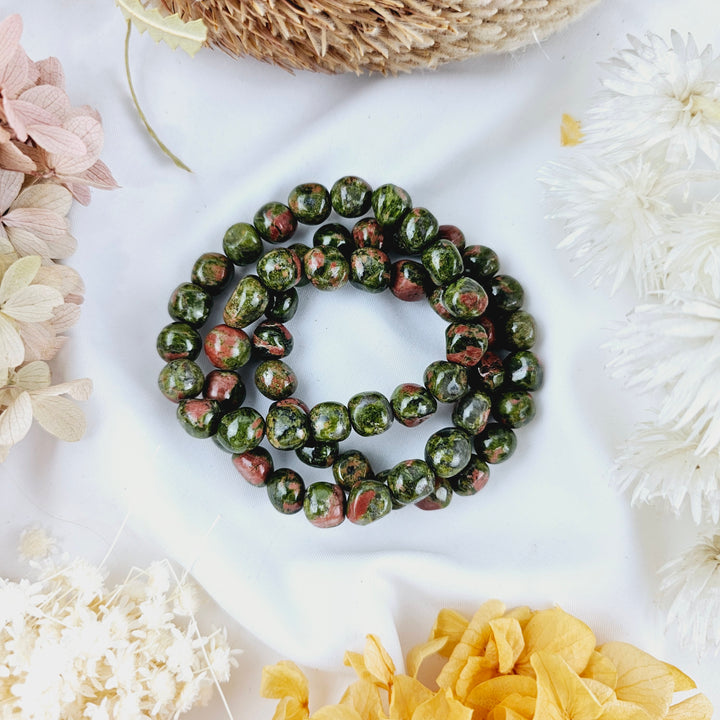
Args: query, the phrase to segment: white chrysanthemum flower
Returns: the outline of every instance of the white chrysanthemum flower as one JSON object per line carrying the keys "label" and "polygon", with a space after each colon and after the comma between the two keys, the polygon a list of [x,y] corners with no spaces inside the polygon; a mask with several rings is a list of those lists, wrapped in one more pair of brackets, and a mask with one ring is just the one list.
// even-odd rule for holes
{"label": "white chrysanthemum flower", "polygon": [[712,537],[705,537],[679,557],[666,565],[660,570],[662,581],[660,589],[667,600],[669,607],[667,623],[675,627],[681,639],[692,644],[700,651],[714,649],[715,653],[720,649],[720,534]]}
{"label": "white chrysanthemum flower", "polygon": [[585,152],[581,145],[566,163],[551,163],[543,169],[540,179],[547,185],[552,206],[551,217],[563,221],[566,235],[557,247],[569,249],[578,265],[578,272],[590,271],[595,286],[609,278],[614,293],[628,276],[632,277],[639,294],[643,295],[661,288],[666,248],[662,238],[667,236],[670,221],[675,217],[675,211],[669,197],[670,191],[687,179],[639,158],[621,163],[610,162]]}
{"label": "white chrysanthemum flower", "polygon": [[691,438],[698,441],[697,452],[701,457],[720,448],[720,302],[698,295],[684,295],[673,293],[667,296],[667,302],[637,306],[629,315],[626,323],[607,346],[613,356],[607,364],[612,375],[622,377],[628,387],[635,387],[644,391],[663,390],[663,395],[657,421],[661,424],[679,429],[688,429]]}
{"label": "white chrysanthemum flower", "polygon": [[646,42],[629,36],[631,48],[622,51],[603,66],[608,75],[602,81],[605,91],[588,115],[590,120],[583,128],[589,144],[602,143],[602,148],[626,157],[643,152],[655,151],[665,160],[674,164],[693,165],[698,149],[715,162],[720,156],[720,58],[714,56],[712,47],[708,46],[700,53],[691,35],[685,42],[678,32],[672,32],[670,45],[657,35],[648,34]]}
{"label": "white chrysanthemum flower", "polygon": [[633,433],[622,448],[616,458],[613,475],[613,482],[621,491],[632,490],[632,504],[662,502],[677,514],[688,504],[696,524],[708,519],[716,525],[720,520],[720,451],[699,455],[697,438],[692,438],[688,429],[679,430],[660,426],[655,423],[643,423]]}

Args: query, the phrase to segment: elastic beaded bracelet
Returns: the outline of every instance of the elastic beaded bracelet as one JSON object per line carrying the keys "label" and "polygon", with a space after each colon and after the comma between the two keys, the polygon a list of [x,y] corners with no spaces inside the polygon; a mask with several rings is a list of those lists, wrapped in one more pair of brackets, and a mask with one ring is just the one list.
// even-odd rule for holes
{"label": "elastic beaded bracelet", "polygon": [[[192,267],[191,282],[180,283],[167,304],[172,321],[157,336],[157,352],[166,363],[157,380],[162,393],[177,405],[177,418],[191,437],[210,438],[232,455],[232,463],[249,484],[266,488],[272,506],[285,515],[303,511],[310,522],[319,527],[334,527],[345,519],[363,526],[412,503],[425,511],[446,508],[454,495],[473,496],[488,483],[490,465],[509,459],[517,445],[515,430],[531,421],[536,413],[532,392],[541,387],[544,370],[531,350],[536,340],[535,320],[522,307],[525,295],[519,281],[501,273],[497,253],[482,245],[466,246],[463,232],[453,225],[440,225],[430,211],[413,206],[408,192],[390,183],[372,190],[366,180],[346,175],[328,189],[317,183],[300,184],[289,193],[288,203],[271,202],[261,206],[251,223],[232,224],[223,238],[223,252],[203,253]],[[445,320],[445,358],[429,364],[421,383],[401,383],[388,398],[376,391],[353,394],[346,404],[322,401],[311,408],[294,396],[299,380],[285,360],[293,348],[293,336],[284,324],[295,316],[299,301],[297,288],[310,284],[321,291],[332,291],[348,283],[373,295],[389,289],[398,299],[411,302],[426,298],[434,311]],[[452,404],[452,425],[432,433],[425,445],[424,459],[403,460],[389,469],[375,474],[367,457],[357,450],[342,450],[340,446],[353,432],[366,438],[384,433],[396,421],[413,428],[435,414],[439,403]],[[275,450],[294,453],[306,466],[331,469],[334,482],[318,481],[307,486],[300,474],[290,468],[275,468],[272,455],[260,443],[264,440]],[[198,331],[206,322],[216,296],[230,284],[235,268],[254,264],[256,270],[239,279],[223,309],[223,323],[210,329],[203,339]],[[250,370],[257,390],[272,402],[265,416],[245,405],[245,370]],[[279,248],[293,237],[299,224],[316,226],[312,248],[298,242]],[[333,210],[342,218],[359,218],[350,230],[338,222],[325,223]],[[206,376],[197,361],[202,349],[213,368]],[[372,207],[375,217],[361,217]],[[275,246],[265,253],[263,241]]]}

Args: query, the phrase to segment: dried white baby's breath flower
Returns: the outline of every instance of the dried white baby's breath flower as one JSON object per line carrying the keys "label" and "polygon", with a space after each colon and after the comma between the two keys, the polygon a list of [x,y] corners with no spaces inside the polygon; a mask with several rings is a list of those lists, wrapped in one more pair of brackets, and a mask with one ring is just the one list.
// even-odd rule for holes
{"label": "dried white baby's breath flower", "polygon": [[21,558],[27,561],[40,560],[49,556],[56,548],[56,541],[42,527],[31,527],[26,529],[21,533],[19,547],[19,553]]}

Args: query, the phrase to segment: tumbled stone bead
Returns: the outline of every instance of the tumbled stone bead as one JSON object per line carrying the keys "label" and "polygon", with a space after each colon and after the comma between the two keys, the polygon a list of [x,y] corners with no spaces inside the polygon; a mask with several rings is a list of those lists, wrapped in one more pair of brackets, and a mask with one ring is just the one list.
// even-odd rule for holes
{"label": "tumbled stone bead", "polygon": [[455,319],[445,306],[443,301],[445,288],[442,286],[436,286],[428,296],[428,301],[431,307],[438,316],[447,321],[450,322]]}
{"label": "tumbled stone bead", "polygon": [[350,281],[354,286],[371,293],[377,293],[386,290],[390,284],[392,263],[385,252],[376,248],[368,247],[356,249],[350,257]]}
{"label": "tumbled stone bead", "polygon": [[461,276],[447,285],[444,290],[442,300],[445,307],[454,318],[461,320],[468,320],[479,319],[485,311],[488,305],[488,295],[482,286],[472,278]]}
{"label": "tumbled stone bead", "polygon": [[464,430],[453,427],[448,427],[437,431],[430,436],[426,442],[425,449],[425,460],[437,477],[448,478],[456,474],[466,466],[470,459],[472,452],[472,445],[470,437]]}
{"label": "tumbled stone bead", "polygon": [[393,184],[386,184],[377,188],[372,194],[371,203],[375,217],[382,227],[391,227],[397,225],[405,214],[412,208],[412,201],[410,195],[402,188]]}
{"label": "tumbled stone bead", "polygon": [[173,292],[168,303],[168,312],[174,320],[185,323],[196,328],[200,326],[207,320],[213,304],[212,298],[208,292],[199,286],[188,282],[180,284]]}
{"label": "tumbled stone bead", "polygon": [[513,312],[521,308],[524,300],[524,290],[518,281],[514,278],[508,275],[497,275],[490,280],[489,285],[486,285],[490,299],[490,306],[496,311]]}
{"label": "tumbled stone bead", "polygon": [[271,243],[282,243],[290,239],[294,234],[297,228],[297,220],[289,208],[282,203],[273,201],[263,205],[256,213],[253,220],[253,225],[263,239]]}
{"label": "tumbled stone bead", "polygon": [[533,391],[541,387],[543,379],[543,370],[539,360],[532,352],[525,350],[509,354],[503,361],[505,372],[505,377],[510,384],[520,389]]}
{"label": "tumbled stone bead", "polygon": [[332,209],[329,191],[320,183],[304,183],[295,187],[290,193],[288,199],[288,206],[299,222],[310,225],[318,225],[326,220]]}
{"label": "tumbled stone bead", "polygon": [[500,423],[513,428],[521,427],[529,423],[535,417],[535,406],[534,401],[530,393],[526,391],[519,390],[513,391],[505,392],[496,397],[493,409],[493,415]]}
{"label": "tumbled stone bead", "polygon": [[296,286],[297,287],[303,287],[309,284],[309,280],[306,275],[304,269],[304,256],[311,248],[307,245],[303,243],[293,243],[287,248],[296,254],[300,262],[301,272],[300,277]]}
{"label": "tumbled stone bead", "polygon": [[233,455],[232,462],[234,466],[242,477],[251,485],[258,487],[267,485],[270,475],[274,469],[274,463],[272,457],[268,451],[259,446],[254,449],[243,453]]}
{"label": "tumbled stone bead", "polygon": [[265,424],[262,416],[255,409],[248,407],[241,407],[224,415],[220,421],[215,438],[219,446],[232,453],[240,454],[253,449],[260,443],[264,435]]}
{"label": "tumbled stone bead", "polygon": [[348,402],[348,408],[353,429],[361,436],[372,436],[380,434],[389,429],[393,420],[392,408],[387,398],[379,392],[364,392],[354,395]]}
{"label": "tumbled stone bead", "polygon": [[425,385],[432,394],[439,402],[450,403],[458,400],[469,390],[469,377],[467,368],[456,363],[440,360],[432,363],[425,369],[423,379]]}
{"label": "tumbled stone bead", "polygon": [[223,251],[227,256],[235,265],[244,266],[255,262],[261,255],[263,251],[263,245],[261,237],[256,230],[251,224],[242,222],[232,225],[226,232],[223,239]]}
{"label": "tumbled stone bead", "polygon": [[267,319],[270,320],[284,323],[292,319],[296,314],[299,302],[298,294],[296,288],[278,293],[270,292],[268,302],[264,312]]}
{"label": "tumbled stone bead", "polygon": [[366,525],[388,515],[392,509],[392,500],[390,490],[385,484],[372,480],[367,480],[356,483],[348,493],[346,515],[349,521],[359,525]]}
{"label": "tumbled stone bead", "polygon": [[311,524],[320,528],[327,528],[334,527],[342,523],[345,517],[345,496],[343,490],[335,484],[326,482],[316,482],[307,487],[303,505],[305,515]]}
{"label": "tumbled stone bead", "polygon": [[475,387],[493,392],[502,386],[505,381],[505,369],[502,361],[498,355],[491,351],[487,351],[473,369],[470,376],[471,384]]}
{"label": "tumbled stone bead", "polygon": [[517,446],[517,440],[515,434],[511,428],[493,422],[488,424],[483,432],[475,438],[474,443],[475,449],[478,455],[488,463],[493,464],[498,464],[508,459],[513,453]]}
{"label": "tumbled stone bead", "polygon": [[210,371],[206,376],[202,391],[203,397],[218,402],[220,409],[224,412],[234,410],[241,406],[245,399],[246,393],[245,385],[240,375],[231,370],[218,370]]}
{"label": "tumbled stone bead", "polygon": [[347,284],[349,277],[349,266],[348,262],[341,252],[333,247],[313,247],[303,258],[305,273],[309,280],[317,289],[327,291],[335,290]]}
{"label": "tumbled stone bead", "polygon": [[426,497],[414,504],[421,510],[430,511],[444,509],[450,504],[453,494],[452,488],[448,480],[435,477],[435,489]]}
{"label": "tumbled stone bead", "polygon": [[449,361],[465,366],[473,366],[477,364],[488,349],[488,339],[484,328],[478,324],[463,322],[457,322],[448,325],[445,332],[446,338],[446,356]]}
{"label": "tumbled stone bead", "polygon": [[261,317],[266,310],[269,300],[268,290],[256,275],[247,275],[240,280],[227,302],[223,314],[224,323],[232,327],[240,328],[245,327]]}
{"label": "tumbled stone bead", "polygon": [[437,411],[437,403],[434,397],[424,386],[412,383],[404,383],[397,386],[392,393],[390,400],[394,416],[403,425],[409,427],[417,426]]}
{"label": "tumbled stone bead", "polygon": [[259,358],[266,359],[283,358],[290,354],[293,348],[294,344],[293,336],[283,323],[268,320],[258,324],[255,328],[252,338],[252,345],[254,354]]}
{"label": "tumbled stone bead", "polygon": [[339,456],[339,444],[334,441],[323,442],[309,441],[302,448],[298,448],[295,453],[299,460],[305,464],[317,468],[330,468]]}
{"label": "tumbled stone bead", "polygon": [[329,223],[322,226],[316,230],[313,236],[313,247],[332,247],[340,251],[344,257],[349,258],[354,249],[354,243],[350,231],[342,225],[338,223]]}
{"label": "tumbled stone bead", "polygon": [[300,399],[296,397],[290,397],[286,398],[276,401],[275,405],[282,406],[295,406],[301,408],[306,415],[309,414],[309,408],[305,402]]}
{"label": "tumbled stone bead", "polygon": [[166,362],[179,359],[186,359],[193,360],[197,358],[202,347],[202,338],[195,329],[186,323],[178,322],[173,322],[163,328],[158,335],[156,343],[156,348],[159,355]]}
{"label": "tumbled stone bead", "polygon": [[410,302],[422,300],[426,297],[426,287],[429,281],[425,268],[419,263],[415,261],[407,259],[400,259],[392,264],[390,291],[399,299]]}
{"label": "tumbled stone bead", "polygon": [[387,476],[387,484],[394,499],[401,505],[416,503],[432,493],[435,487],[435,477],[430,467],[425,461],[417,459],[401,461],[391,469]]}
{"label": "tumbled stone bead", "polygon": [[372,196],[372,187],[364,180],[356,176],[345,176],[336,181],[333,185],[330,192],[332,207],[340,216],[348,218],[360,217],[370,209]]}
{"label": "tumbled stone bead", "polygon": [[304,445],[310,436],[307,413],[298,405],[284,404],[276,402],[269,407],[266,416],[266,436],[270,444],[277,449],[285,451],[296,450]]}
{"label": "tumbled stone bead", "polygon": [[509,315],[503,324],[503,338],[506,348],[510,350],[528,350],[535,344],[536,338],[536,325],[533,316],[529,313],[522,310],[518,310]]}
{"label": "tumbled stone bead", "polygon": [[452,420],[455,425],[472,435],[477,435],[486,427],[492,408],[492,402],[491,398],[487,393],[480,391],[475,391],[465,394],[456,404],[452,413]]}
{"label": "tumbled stone bead", "polygon": [[464,233],[457,226],[449,224],[443,224],[438,227],[437,238],[450,240],[460,251],[464,250],[466,242]]}
{"label": "tumbled stone bead", "polygon": [[299,281],[303,270],[298,254],[287,248],[276,248],[271,250],[259,259],[256,266],[256,271],[260,280],[269,291],[278,292],[286,291],[294,287]]}
{"label": "tumbled stone bead", "polygon": [[473,454],[469,462],[463,470],[449,479],[449,481],[455,493],[462,496],[472,496],[481,490],[487,483],[489,479],[489,469],[487,464],[477,455]]}
{"label": "tumbled stone bead", "polygon": [[426,270],[431,281],[436,285],[445,285],[462,275],[463,269],[462,256],[458,249],[450,240],[435,240],[422,251],[422,263]]}
{"label": "tumbled stone bead", "polygon": [[332,465],[332,470],[334,478],[337,484],[345,490],[348,491],[354,487],[358,482],[373,479],[373,472],[369,459],[361,452],[356,450],[349,450],[340,454]]}
{"label": "tumbled stone bead", "polygon": [[209,438],[216,432],[221,415],[219,404],[213,400],[201,398],[194,398],[180,401],[177,408],[176,415],[181,425],[188,434],[196,438]]}
{"label": "tumbled stone bead", "polygon": [[273,471],[269,476],[266,487],[269,500],[275,509],[281,513],[289,515],[297,513],[302,509],[306,490],[303,478],[296,472],[289,468],[280,468]]}
{"label": "tumbled stone bead", "polygon": [[234,268],[230,259],[225,255],[215,252],[208,252],[200,256],[194,264],[191,273],[191,281],[195,284],[200,286],[212,295],[219,293],[228,285],[232,278],[234,273]]}
{"label": "tumbled stone bead", "polygon": [[166,364],[159,373],[158,382],[158,387],[165,397],[174,402],[197,396],[203,388],[204,375],[200,367],[194,361],[187,359],[176,359]]}
{"label": "tumbled stone bead", "polygon": [[383,249],[385,244],[385,234],[383,229],[379,222],[374,218],[368,218],[360,219],[353,227],[351,233],[356,248],[366,248],[371,247],[379,249]]}
{"label": "tumbled stone bead", "polygon": [[250,358],[252,347],[251,340],[242,329],[221,324],[208,331],[204,341],[204,350],[210,362],[217,368],[231,370],[244,366]]}
{"label": "tumbled stone bead", "polygon": [[500,265],[497,254],[491,249],[482,245],[474,245],[466,248],[462,253],[465,274],[479,282],[494,275],[498,272]]}
{"label": "tumbled stone bead", "polygon": [[294,393],[298,385],[297,376],[289,366],[281,360],[274,360],[261,361],[256,368],[254,375],[255,384],[260,393],[273,400],[279,400],[288,397]]}
{"label": "tumbled stone bead", "polygon": [[313,439],[318,442],[329,442],[334,441],[338,442],[344,440],[350,435],[351,427],[348,410],[342,403],[328,401],[316,404],[309,412],[309,421],[310,429]]}
{"label": "tumbled stone bead", "polygon": [[495,324],[486,314],[477,319],[477,321],[486,331],[488,338],[488,344],[489,348],[493,348],[497,344],[499,340],[495,325]]}
{"label": "tumbled stone bead", "polygon": [[[438,223],[434,215],[427,209],[420,207],[411,209],[403,215],[400,225],[395,234],[394,239],[397,246],[402,251],[412,255],[420,253],[435,240],[438,230]],[[454,247],[450,241],[440,241],[447,242]]]}

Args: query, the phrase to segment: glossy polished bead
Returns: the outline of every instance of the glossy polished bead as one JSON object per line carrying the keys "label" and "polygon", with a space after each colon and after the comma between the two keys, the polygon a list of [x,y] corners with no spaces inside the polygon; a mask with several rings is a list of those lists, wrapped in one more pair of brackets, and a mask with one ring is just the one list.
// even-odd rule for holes
{"label": "glossy polished bead", "polygon": [[486,314],[477,319],[477,321],[480,325],[482,325],[486,332],[488,337],[488,344],[491,349],[497,344],[499,338],[496,329],[495,324]]}
{"label": "glossy polished bead", "polygon": [[487,464],[479,457],[474,453],[465,468],[457,474],[449,479],[449,481],[455,493],[462,496],[471,496],[475,494],[485,487],[489,479],[489,469]]}
{"label": "glossy polished bead", "polygon": [[223,251],[227,256],[235,265],[244,266],[255,262],[261,255],[263,251],[263,244],[260,236],[252,224],[242,222],[232,225],[226,232],[223,239]]}
{"label": "glossy polished bead", "polygon": [[426,442],[425,449],[425,460],[437,477],[448,478],[460,472],[469,462],[472,452],[472,444],[469,436],[464,430],[453,427],[448,427],[437,431],[430,436]]}
{"label": "glossy polished bead", "polygon": [[351,234],[356,248],[366,248],[370,247],[379,249],[383,249],[385,242],[385,234],[383,229],[379,222],[373,218],[363,218],[353,226]]}
{"label": "glossy polished bead", "polygon": [[270,320],[284,323],[292,319],[295,315],[298,309],[299,301],[297,290],[294,288],[280,293],[270,292],[268,302],[264,312],[267,319]]}
{"label": "glossy polished bead", "polygon": [[477,281],[481,281],[494,275],[498,272],[500,266],[497,254],[491,249],[482,245],[475,245],[465,248],[462,254],[465,274]]}
{"label": "glossy polished bead", "polygon": [[450,504],[453,494],[452,488],[448,480],[435,477],[435,489],[427,496],[423,499],[415,503],[415,506],[422,510],[429,511],[444,509]]}
{"label": "glossy polished bead", "polygon": [[488,297],[483,287],[473,279],[469,277],[462,276],[446,285],[442,297],[443,304],[453,318],[460,320],[470,320],[479,319],[485,311],[488,305]]}
{"label": "glossy polished bead", "polygon": [[421,423],[437,411],[437,402],[428,389],[421,385],[410,383],[403,383],[395,388],[391,396],[390,401],[394,416],[400,423],[407,427],[414,427]]}
{"label": "glossy polished bead", "polygon": [[356,176],[345,176],[336,181],[333,185],[330,192],[332,207],[342,217],[350,218],[359,217],[367,212],[370,208],[372,195],[372,187],[364,180]]}
{"label": "glossy polished bead", "polygon": [[323,185],[316,183],[306,183],[296,186],[290,193],[288,199],[288,206],[299,222],[310,225],[318,225],[326,220],[332,209],[329,191]]}
{"label": "glossy polished bead", "polygon": [[262,415],[254,409],[249,407],[242,407],[224,415],[220,421],[215,438],[220,446],[229,452],[240,454],[253,449],[258,446],[264,435],[265,424]]}
{"label": "glossy polished bead", "polygon": [[304,269],[304,256],[311,248],[307,245],[303,243],[292,243],[288,249],[295,253],[299,259],[301,268],[302,271],[296,287],[303,287],[309,284],[309,280],[306,275]]}
{"label": "glossy polished bead", "polygon": [[209,438],[216,432],[221,415],[219,404],[213,400],[201,398],[194,398],[180,401],[177,408],[176,415],[181,425],[190,436],[197,438]]}
{"label": "glossy polished bead", "polygon": [[256,266],[256,271],[260,280],[269,291],[278,292],[286,291],[298,284],[303,271],[299,256],[289,248],[276,248],[271,250],[259,259]]}
{"label": "glossy polished bead", "polygon": [[488,349],[488,341],[487,334],[481,325],[467,322],[458,322],[448,325],[445,332],[446,340],[446,356],[448,360],[467,367],[476,365]]}
{"label": "glossy polished bead", "polygon": [[535,416],[535,406],[534,401],[530,393],[526,391],[518,390],[502,393],[496,398],[493,410],[493,415],[500,423],[513,428],[521,427],[529,423]]}
{"label": "glossy polished bead", "polygon": [[491,464],[498,464],[508,459],[514,452],[517,446],[517,439],[515,434],[511,428],[493,422],[488,424],[485,429],[480,435],[476,436],[474,443],[476,452],[480,458]]}
{"label": "glossy polished bead", "polygon": [[523,310],[519,310],[512,313],[505,321],[502,329],[503,335],[503,339],[507,348],[511,350],[528,350],[534,346],[537,334],[535,320],[531,314]]}
{"label": "glossy polished bead", "polygon": [[223,290],[230,282],[234,273],[234,268],[231,261],[226,255],[215,252],[208,252],[200,256],[194,264],[191,273],[191,281],[204,289],[212,295],[216,294]]}
{"label": "glossy polished bead", "polygon": [[297,229],[297,220],[289,208],[281,202],[270,202],[263,205],[256,213],[253,220],[253,225],[263,239],[271,243],[282,243],[290,239]]}
{"label": "glossy polished bead", "polygon": [[332,466],[337,459],[340,453],[338,443],[334,441],[323,442],[309,441],[302,447],[297,449],[295,453],[299,460],[305,464],[317,468],[328,468]]}
{"label": "glossy polished bead", "polygon": [[292,369],[285,363],[281,360],[267,360],[258,364],[255,371],[254,376],[255,385],[261,394],[273,400],[279,400],[288,397],[294,393],[298,385],[297,377]]}
{"label": "glossy polished bead", "polygon": [[161,329],[156,342],[156,348],[159,355],[164,361],[168,362],[172,360],[183,359],[195,360],[198,356],[202,347],[202,338],[196,330],[186,323],[174,322]]}
{"label": "glossy polished bead", "polygon": [[186,282],[179,285],[172,293],[168,305],[168,312],[173,319],[196,328],[200,326],[207,320],[213,304],[212,298],[206,290],[195,284]]}
{"label": "glossy polished bead", "polygon": [[350,231],[342,225],[338,223],[329,223],[318,228],[313,235],[313,247],[333,247],[340,251],[347,259],[354,250],[354,243]]}
{"label": "glossy polished bead", "polygon": [[425,369],[423,378],[425,386],[439,402],[450,403],[459,400],[469,389],[469,377],[467,368],[456,363],[440,360],[432,363]]}
{"label": "glossy polished bead", "polygon": [[272,404],[269,408],[266,415],[266,436],[270,444],[277,449],[286,451],[296,450],[304,445],[308,440],[310,436],[307,413],[298,405],[284,404],[280,401]]}
{"label": "glossy polished bead", "polygon": [[259,358],[264,359],[283,358],[290,354],[294,345],[293,337],[284,324],[278,322],[267,320],[257,325],[253,333],[252,340],[253,353]]}
{"label": "glossy polished bead", "polygon": [[292,515],[302,510],[306,490],[303,478],[296,472],[289,468],[279,468],[271,473],[268,479],[266,487],[269,500],[275,509],[283,514]]}
{"label": "glossy polished bead", "polygon": [[335,484],[326,482],[316,482],[307,487],[303,505],[305,515],[311,524],[320,528],[327,528],[334,527],[342,523],[345,518],[345,496],[343,490]]}
{"label": "glossy polished bead", "polygon": [[165,397],[174,402],[197,396],[203,388],[204,375],[201,369],[194,361],[187,359],[176,359],[166,364],[159,373],[158,382],[159,388]]}
{"label": "glossy polished bead", "polygon": [[393,420],[393,415],[391,405],[385,396],[378,392],[363,392],[355,395],[348,401],[348,408],[353,429],[361,436],[372,436],[380,434],[389,429]]}
{"label": "glossy polished bead", "polygon": [[316,404],[309,412],[309,421],[310,429],[313,439],[318,442],[338,442],[344,440],[350,435],[351,427],[348,410],[342,403],[328,401]]}
{"label": "glossy polished bead", "polygon": [[313,247],[303,258],[305,273],[311,283],[319,290],[328,291],[335,290],[347,284],[349,277],[349,266],[348,262],[341,252],[333,247]]}
{"label": "glossy polished bead", "polygon": [[488,290],[491,301],[491,305],[494,310],[498,310],[506,312],[513,312],[521,308],[524,300],[524,290],[518,281],[514,278],[508,275],[497,275],[490,280]]}
{"label": "glossy polished bead", "polygon": [[393,184],[386,184],[377,188],[372,194],[371,203],[376,220],[384,227],[391,227],[397,225],[405,214],[412,208],[412,201],[410,195],[402,188]]}
{"label": "glossy polished bead", "polygon": [[385,290],[390,286],[392,264],[386,253],[376,248],[368,247],[354,250],[350,258],[350,281],[354,286],[371,293],[377,293]]}
{"label": "glossy polished bead", "polygon": [[463,265],[461,253],[451,241],[443,239],[434,241],[425,248],[422,253],[422,263],[427,271],[431,281],[436,285],[445,285],[462,275]]}
{"label": "glossy polished bead", "polygon": [[205,337],[204,346],[205,353],[211,363],[217,368],[229,370],[237,369],[245,365],[251,357],[252,344],[250,338],[242,329],[222,324],[211,329]]}
{"label": "glossy polished bead", "polygon": [[485,428],[488,422],[492,407],[492,401],[490,395],[481,391],[473,391],[463,396],[456,404],[452,413],[452,419],[454,424],[471,435],[477,435]]}
{"label": "glossy polished bead", "polygon": [[435,489],[435,477],[430,467],[425,461],[417,459],[401,461],[391,469],[387,476],[387,483],[393,497],[399,504],[404,505],[415,503],[430,495]]}
{"label": "glossy polished bead", "polygon": [[438,227],[437,238],[450,240],[460,251],[464,250],[466,243],[465,235],[456,225],[444,224]]}
{"label": "glossy polished bead", "polygon": [[392,509],[392,500],[390,490],[385,484],[372,480],[365,480],[355,484],[349,492],[347,502],[346,514],[349,521],[359,525],[366,525],[376,521],[388,515]]}
{"label": "glossy polished bead", "polygon": [[370,462],[366,456],[361,452],[356,450],[350,450],[340,454],[332,465],[332,470],[334,478],[337,484],[345,490],[348,491],[359,482],[372,479],[373,473]]}
{"label": "glossy polished bead", "polygon": [[503,362],[497,354],[491,351],[487,351],[473,369],[470,376],[471,384],[475,387],[492,392],[500,388],[505,381],[505,370]]}
{"label": "glossy polished bead", "polygon": [[431,307],[437,315],[448,322],[450,322],[455,319],[444,305],[444,294],[445,288],[442,286],[436,286],[428,296],[428,301]]}
{"label": "glossy polished bead", "polygon": [[520,389],[534,391],[541,387],[543,380],[543,369],[537,357],[530,351],[525,350],[512,353],[507,356],[504,361],[505,374],[508,382]]}
{"label": "glossy polished bead", "polygon": [[202,392],[205,398],[216,401],[219,405],[222,412],[227,412],[236,409],[241,406],[245,399],[246,393],[245,385],[240,375],[231,370],[221,370],[217,369],[208,373],[205,379]]}
{"label": "glossy polished bead", "polygon": [[258,487],[266,485],[270,476],[274,469],[274,463],[272,457],[268,451],[259,446],[254,449],[243,453],[233,455],[232,462],[235,467],[240,474],[249,484]]}
{"label": "glossy polished bead", "polygon": [[268,290],[256,275],[247,275],[240,280],[227,302],[223,314],[224,323],[232,327],[239,328],[245,327],[260,318],[266,310],[269,300]]}
{"label": "glossy polished bead", "polygon": [[[434,215],[427,209],[420,207],[415,207],[404,213],[394,239],[399,249],[411,255],[420,253],[435,240],[438,232],[438,222]],[[440,241],[446,242],[455,247],[450,241]]]}
{"label": "glossy polished bead", "polygon": [[390,290],[400,300],[411,302],[422,300],[427,296],[425,289],[429,281],[426,270],[421,264],[415,261],[406,259],[402,259],[392,263],[391,280]]}

